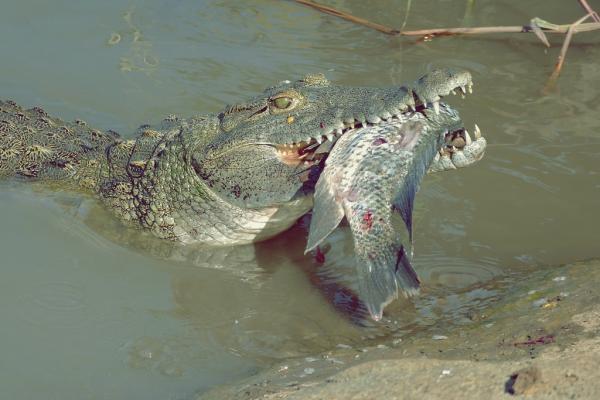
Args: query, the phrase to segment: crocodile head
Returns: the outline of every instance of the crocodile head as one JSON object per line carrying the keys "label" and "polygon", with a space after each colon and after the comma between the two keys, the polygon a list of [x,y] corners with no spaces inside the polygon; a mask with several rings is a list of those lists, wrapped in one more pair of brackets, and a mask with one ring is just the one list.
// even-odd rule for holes
{"label": "crocodile head", "polygon": [[[309,75],[295,82],[285,81],[267,89],[260,95],[243,103],[227,106],[219,114],[219,128],[209,144],[193,152],[193,164],[199,176],[225,201],[245,209],[284,208],[300,198],[310,197],[327,155],[338,138],[351,130],[378,124],[382,121],[394,121],[401,125],[418,113],[424,115],[433,124],[446,130],[447,145],[436,158],[432,170],[452,169],[481,158],[485,144],[480,150],[462,158],[461,150],[473,142],[464,129],[457,112],[441,101],[445,95],[471,93],[472,81],[469,72],[446,69],[439,69],[431,72],[409,85],[384,88],[344,87],[331,84],[323,75]],[[293,219],[301,215],[289,215]]]}

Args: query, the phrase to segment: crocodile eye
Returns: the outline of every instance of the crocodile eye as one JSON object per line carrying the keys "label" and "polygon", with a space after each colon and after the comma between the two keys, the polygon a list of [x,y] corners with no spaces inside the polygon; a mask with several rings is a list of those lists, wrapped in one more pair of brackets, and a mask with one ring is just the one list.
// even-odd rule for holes
{"label": "crocodile eye", "polygon": [[293,99],[289,97],[278,97],[273,100],[273,104],[276,108],[281,109],[286,109],[290,107],[293,103]]}

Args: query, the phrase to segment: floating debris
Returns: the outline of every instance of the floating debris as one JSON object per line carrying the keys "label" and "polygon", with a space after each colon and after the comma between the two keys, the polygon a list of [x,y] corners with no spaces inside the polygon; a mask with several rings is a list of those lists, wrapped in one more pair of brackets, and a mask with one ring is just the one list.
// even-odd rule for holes
{"label": "floating debris", "polygon": [[115,32],[111,33],[109,40],[108,38],[107,44],[112,46],[118,44],[121,40],[121,35],[118,33]]}

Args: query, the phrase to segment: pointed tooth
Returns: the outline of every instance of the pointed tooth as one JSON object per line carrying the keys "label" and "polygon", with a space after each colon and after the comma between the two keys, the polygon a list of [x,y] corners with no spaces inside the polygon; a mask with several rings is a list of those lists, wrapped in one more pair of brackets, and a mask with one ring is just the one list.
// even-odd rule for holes
{"label": "pointed tooth", "polygon": [[330,133],[326,134],[326,136],[327,140],[332,141],[333,141],[334,135],[333,133]]}
{"label": "pointed tooth", "polygon": [[321,136],[318,136],[314,138],[317,142],[317,143],[321,144],[323,139],[322,138]]}
{"label": "pointed tooth", "polygon": [[472,141],[471,137],[466,129],[465,128],[464,134],[465,132],[465,142],[467,146],[471,144],[472,142]]}
{"label": "pointed tooth", "polygon": [[341,135],[343,133],[343,129],[341,128],[339,128],[335,130],[335,134],[337,135]]}
{"label": "pointed tooth", "polygon": [[465,85],[464,85],[460,87],[463,94],[466,94],[467,92]]}
{"label": "pointed tooth", "polygon": [[431,104],[433,104],[433,107],[436,114],[439,114],[440,110],[439,102],[437,101],[435,101]]}
{"label": "pointed tooth", "polygon": [[416,109],[414,104],[409,104],[409,108],[410,108],[412,112],[416,112]]}
{"label": "pointed tooth", "polygon": [[368,117],[367,120],[368,122],[373,124],[377,124],[381,122],[381,118],[377,116],[370,116],[372,117]]}
{"label": "pointed tooth", "polygon": [[468,90],[469,94],[472,94],[473,92],[473,85],[471,82],[468,86]]}
{"label": "pointed tooth", "polygon": [[481,138],[481,133],[480,129],[476,123],[475,126],[474,135],[476,140],[480,138]]}
{"label": "pointed tooth", "polygon": [[457,94],[455,90],[451,90],[451,94],[454,95],[456,95]]}

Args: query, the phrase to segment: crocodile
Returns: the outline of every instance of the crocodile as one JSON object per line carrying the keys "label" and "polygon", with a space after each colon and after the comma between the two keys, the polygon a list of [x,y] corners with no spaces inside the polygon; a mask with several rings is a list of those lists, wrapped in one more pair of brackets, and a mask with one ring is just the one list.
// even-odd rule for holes
{"label": "crocodile", "polygon": [[308,75],[296,81],[284,81],[241,103],[226,106],[218,113],[181,118],[171,115],[156,125],[141,125],[133,139],[125,139],[115,132],[94,129],[81,120],[66,122],[50,116],[40,107],[25,109],[10,101],[0,101],[0,178],[39,182],[53,189],[77,191],[95,196],[125,224],[143,228],[160,238],[182,242],[212,245],[229,245],[255,242],[269,238],[287,229],[312,208],[315,185],[323,169],[327,155],[338,138],[356,129],[367,128],[385,121],[401,125],[417,114],[439,126],[447,126],[446,145],[437,153],[429,171],[438,171],[460,168],[478,160],[483,152],[469,152],[468,136],[456,111],[441,101],[445,95],[471,93],[472,83],[469,72],[447,69],[436,69],[407,85],[381,88],[337,86],[320,74]]}

